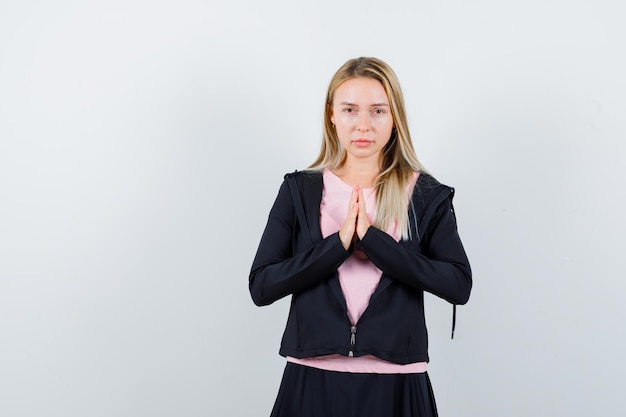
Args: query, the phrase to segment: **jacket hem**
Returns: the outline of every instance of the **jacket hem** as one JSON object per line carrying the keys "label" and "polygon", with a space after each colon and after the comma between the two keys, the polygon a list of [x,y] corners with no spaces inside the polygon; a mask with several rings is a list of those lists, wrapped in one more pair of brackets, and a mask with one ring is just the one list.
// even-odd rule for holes
{"label": "jacket hem", "polygon": [[[355,357],[370,355],[389,362],[402,365],[419,362],[429,362],[429,357],[427,353],[418,353],[407,356],[400,356],[391,354],[388,352],[380,352],[359,350],[354,352]],[[290,356],[299,359],[321,356],[337,354],[348,357],[349,348],[345,347],[332,349],[319,349],[303,350],[281,347],[279,351],[279,354],[284,357]]]}

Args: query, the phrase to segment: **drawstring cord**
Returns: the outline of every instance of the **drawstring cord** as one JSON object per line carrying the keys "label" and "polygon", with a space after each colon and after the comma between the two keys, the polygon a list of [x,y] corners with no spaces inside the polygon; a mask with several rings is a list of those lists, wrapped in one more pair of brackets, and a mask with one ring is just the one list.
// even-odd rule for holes
{"label": "drawstring cord", "polygon": [[456,323],[456,304],[453,304],[453,313],[452,324],[451,339],[454,339],[454,335]]}

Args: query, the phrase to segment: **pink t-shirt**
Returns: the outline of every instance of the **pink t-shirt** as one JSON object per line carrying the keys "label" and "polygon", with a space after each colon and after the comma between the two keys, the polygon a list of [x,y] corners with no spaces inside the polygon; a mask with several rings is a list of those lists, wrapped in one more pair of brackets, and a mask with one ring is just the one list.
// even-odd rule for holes
{"label": "pink t-shirt", "polygon": [[[363,252],[356,248],[338,269],[338,278],[347,304],[348,314],[352,324],[356,324],[368,305],[371,296],[379,283],[382,273],[366,256]],[[335,354],[324,356],[299,359],[291,357],[286,358],[291,362],[327,370],[358,373],[379,373],[383,374],[398,373],[420,373],[426,371],[426,362],[420,362],[403,365],[392,363],[370,355],[358,357],[351,357]],[[322,235],[326,237],[338,231],[345,220],[353,187],[347,184],[340,178],[326,168],[323,173],[324,186],[320,208],[320,223]],[[375,218],[376,202],[375,190],[371,188],[363,188],[369,220],[371,221]],[[386,232],[399,242],[400,236],[394,223]],[[420,173],[416,173],[407,190],[407,203],[418,177]]]}

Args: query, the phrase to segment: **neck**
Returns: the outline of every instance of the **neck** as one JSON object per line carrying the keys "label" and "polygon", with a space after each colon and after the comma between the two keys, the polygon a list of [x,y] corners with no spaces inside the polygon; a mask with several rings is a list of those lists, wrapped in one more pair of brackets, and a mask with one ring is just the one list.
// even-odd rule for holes
{"label": "neck", "polygon": [[332,171],[350,185],[358,185],[365,188],[370,188],[374,186],[376,178],[379,175],[380,171],[377,158],[367,159],[348,158],[342,166]]}

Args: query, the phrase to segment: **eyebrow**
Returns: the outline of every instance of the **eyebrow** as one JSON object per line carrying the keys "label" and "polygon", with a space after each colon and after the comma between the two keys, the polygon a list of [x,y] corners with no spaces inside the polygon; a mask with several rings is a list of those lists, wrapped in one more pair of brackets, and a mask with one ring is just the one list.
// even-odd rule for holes
{"label": "eyebrow", "polygon": [[[369,106],[371,107],[389,107],[389,104],[385,103],[374,103]],[[358,107],[358,105],[353,103],[347,102],[342,102],[338,104],[341,105],[354,106]]]}

